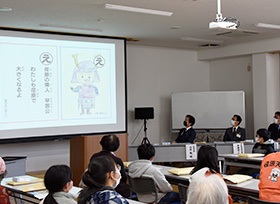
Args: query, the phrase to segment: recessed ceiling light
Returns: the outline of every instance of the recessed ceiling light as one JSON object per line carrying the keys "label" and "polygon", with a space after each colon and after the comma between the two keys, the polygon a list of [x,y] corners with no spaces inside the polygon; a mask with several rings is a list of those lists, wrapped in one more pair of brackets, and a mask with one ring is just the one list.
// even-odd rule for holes
{"label": "recessed ceiling light", "polygon": [[258,23],[254,25],[257,27],[266,28],[276,29],[280,29],[280,25],[270,24],[262,23]]}
{"label": "recessed ceiling light", "polygon": [[178,26],[171,26],[170,29],[180,29],[182,27]]}
{"label": "recessed ceiling light", "polygon": [[174,13],[172,12],[164,11],[148,9],[133,7],[119,5],[109,4],[105,4],[105,9],[118,10],[132,12],[143,13],[148,14],[159,15],[166,16],[170,16]]}
{"label": "recessed ceiling light", "polygon": [[78,30],[91,31],[98,32],[102,32],[104,31],[99,29],[83,28],[79,27],[65,26],[58,25],[46,24],[40,24],[40,27],[56,28],[63,29]]}
{"label": "recessed ceiling light", "polygon": [[182,37],[179,39],[187,41],[200,42],[207,43],[216,44],[220,44],[224,42],[223,40],[219,40],[205,39],[200,38],[186,37]]}
{"label": "recessed ceiling light", "polygon": [[0,11],[5,12],[13,11],[12,10],[12,8],[6,7],[0,7]]}

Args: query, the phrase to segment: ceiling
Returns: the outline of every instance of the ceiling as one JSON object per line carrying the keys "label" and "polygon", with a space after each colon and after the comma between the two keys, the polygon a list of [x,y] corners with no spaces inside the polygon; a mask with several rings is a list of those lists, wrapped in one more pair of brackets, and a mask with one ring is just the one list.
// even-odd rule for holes
{"label": "ceiling", "polygon": [[[24,28],[31,29],[93,34],[95,35],[116,36],[131,38],[138,41],[130,41],[129,44],[160,46],[187,49],[207,49],[200,46],[210,44],[218,40],[223,42],[218,44],[224,46],[232,44],[271,38],[280,37],[280,30],[255,27],[256,23],[280,24],[280,0],[222,0],[222,11],[223,17],[234,17],[240,20],[241,24],[238,30],[228,34],[218,35],[227,31],[208,30],[208,24],[216,18],[217,8],[217,0],[10,0],[8,1],[0,0],[0,7],[9,7],[13,10],[9,12],[0,12],[0,27],[7,27]],[[174,12],[171,17],[111,10],[103,9],[106,3],[167,11]],[[210,41],[204,42],[183,41],[181,37],[201,38]],[[54,27],[44,27],[41,25],[50,25]],[[244,34],[243,30],[251,32]]]}

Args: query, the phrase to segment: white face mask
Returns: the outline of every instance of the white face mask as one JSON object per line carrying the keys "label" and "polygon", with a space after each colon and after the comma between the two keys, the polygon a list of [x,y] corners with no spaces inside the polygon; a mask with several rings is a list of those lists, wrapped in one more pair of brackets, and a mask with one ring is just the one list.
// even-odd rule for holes
{"label": "white face mask", "polygon": [[255,142],[258,143],[259,143],[259,138],[257,137],[255,137]]}
{"label": "white face mask", "polygon": [[113,188],[115,188],[119,185],[121,178],[121,175],[119,171],[115,171],[117,172],[118,172],[118,173],[120,176],[118,179],[113,178],[113,180],[117,181],[116,182],[113,186]]}
{"label": "white face mask", "polygon": [[274,118],[272,119],[274,119],[274,123],[277,124],[278,124],[278,119]]}
{"label": "white face mask", "polygon": [[235,122],[237,121],[231,120],[231,125],[234,126],[235,126]]}

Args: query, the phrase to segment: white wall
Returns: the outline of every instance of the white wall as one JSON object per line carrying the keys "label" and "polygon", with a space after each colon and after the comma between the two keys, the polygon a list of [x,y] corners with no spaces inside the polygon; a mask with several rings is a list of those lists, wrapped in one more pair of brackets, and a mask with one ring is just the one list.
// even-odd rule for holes
{"label": "white wall", "polygon": [[[171,92],[178,92],[201,91],[209,91],[209,87],[210,83],[209,78],[209,62],[200,62],[196,60],[197,56],[195,51],[191,51],[165,48],[141,46],[128,46],[127,53],[128,64],[127,65],[128,99],[128,123],[129,143],[131,143],[139,131],[143,123],[143,120],[134,120],[134,107],[154,107],[154,119],[148,121],[147,130],[149,139],[151,143],[159,143],[165,141],[171,141],[170,129],[171,123]],[[144,131],[142,130],[134,144],[140,144],[144,135]],[[182,118],[183,123],[184,118]]]}
{"label": "white wall", "polygon": [[25,143],[3,144],[0,145],[0,153],[1,157],[6,156],[27,156],[26,165],[26,172],[45,170],[52,165],[57,164],[64,164],[69,165],[70,158],[69,155],[70,152],[69,145],[70,147],[69,140],[65,140],[61,141],[56,141],[34,142]]}
{"label": "white wall", "polygon": [[[253,100],[252,74],[252,56],[245,56],[241,57],[230,58],[226,59],[214,60],[210,62],[210,91],[229,91],[240,90],[245,92],[245,98],[246,118],[246,122],[247,138],[254,138],[255,133],[254,135]],[[250,71],[248,71],[248,65],[251,67]],[[230,128],[230,119],[229,117],[228,122]]]}

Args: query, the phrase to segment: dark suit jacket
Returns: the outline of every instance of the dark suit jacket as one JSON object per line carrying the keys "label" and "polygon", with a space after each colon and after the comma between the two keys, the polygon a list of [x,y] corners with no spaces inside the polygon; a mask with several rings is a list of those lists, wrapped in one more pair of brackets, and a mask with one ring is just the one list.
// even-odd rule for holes
{"label": "dark suit jacket", "polygon": [[178,143],[193,143],[196,136],[196,133],[193,128],[191,128],[188,130],[185,129],[187,128],[182,128],[180,131],[178,136],[176,140],[174,140]]}
{"label": "dark suit jacket", "polygon": [[270,131],[271,135],[271,139],[276,140],[279,138],[280,138],[280,131],[278,129],[278,125],[274,123],[273,123],[269,125],[268,131]]}
{"label": "dark suit jacket", "polygon": [[[233,127],[230,128],[227,128],[225,133],[224,138],[223,140],[226,141],[244,141],[246,138],[245,131],[246,130],[240,127],[237,128],[235,136],[233,133]],[[239,134],[240,136],[240,137],[238,136]]]}
{"label": "dark suit jacket", "polygon": [[107,156],[112,158],[116,163],[117,164],[121,166],[121,168],[120,172],[122,177],[121,180],[120,184],[116,187],[116,191],[122,195],[123,196],[127,198],[130,196],[130,190],[128,185],[126,184],[127,180],[127,175],[125,171],[124,165],[121,159],[115,156],[110,152],[106,151],[102,151],[100,152],[92,155],[91,160],[94,158],[101,156]]}

